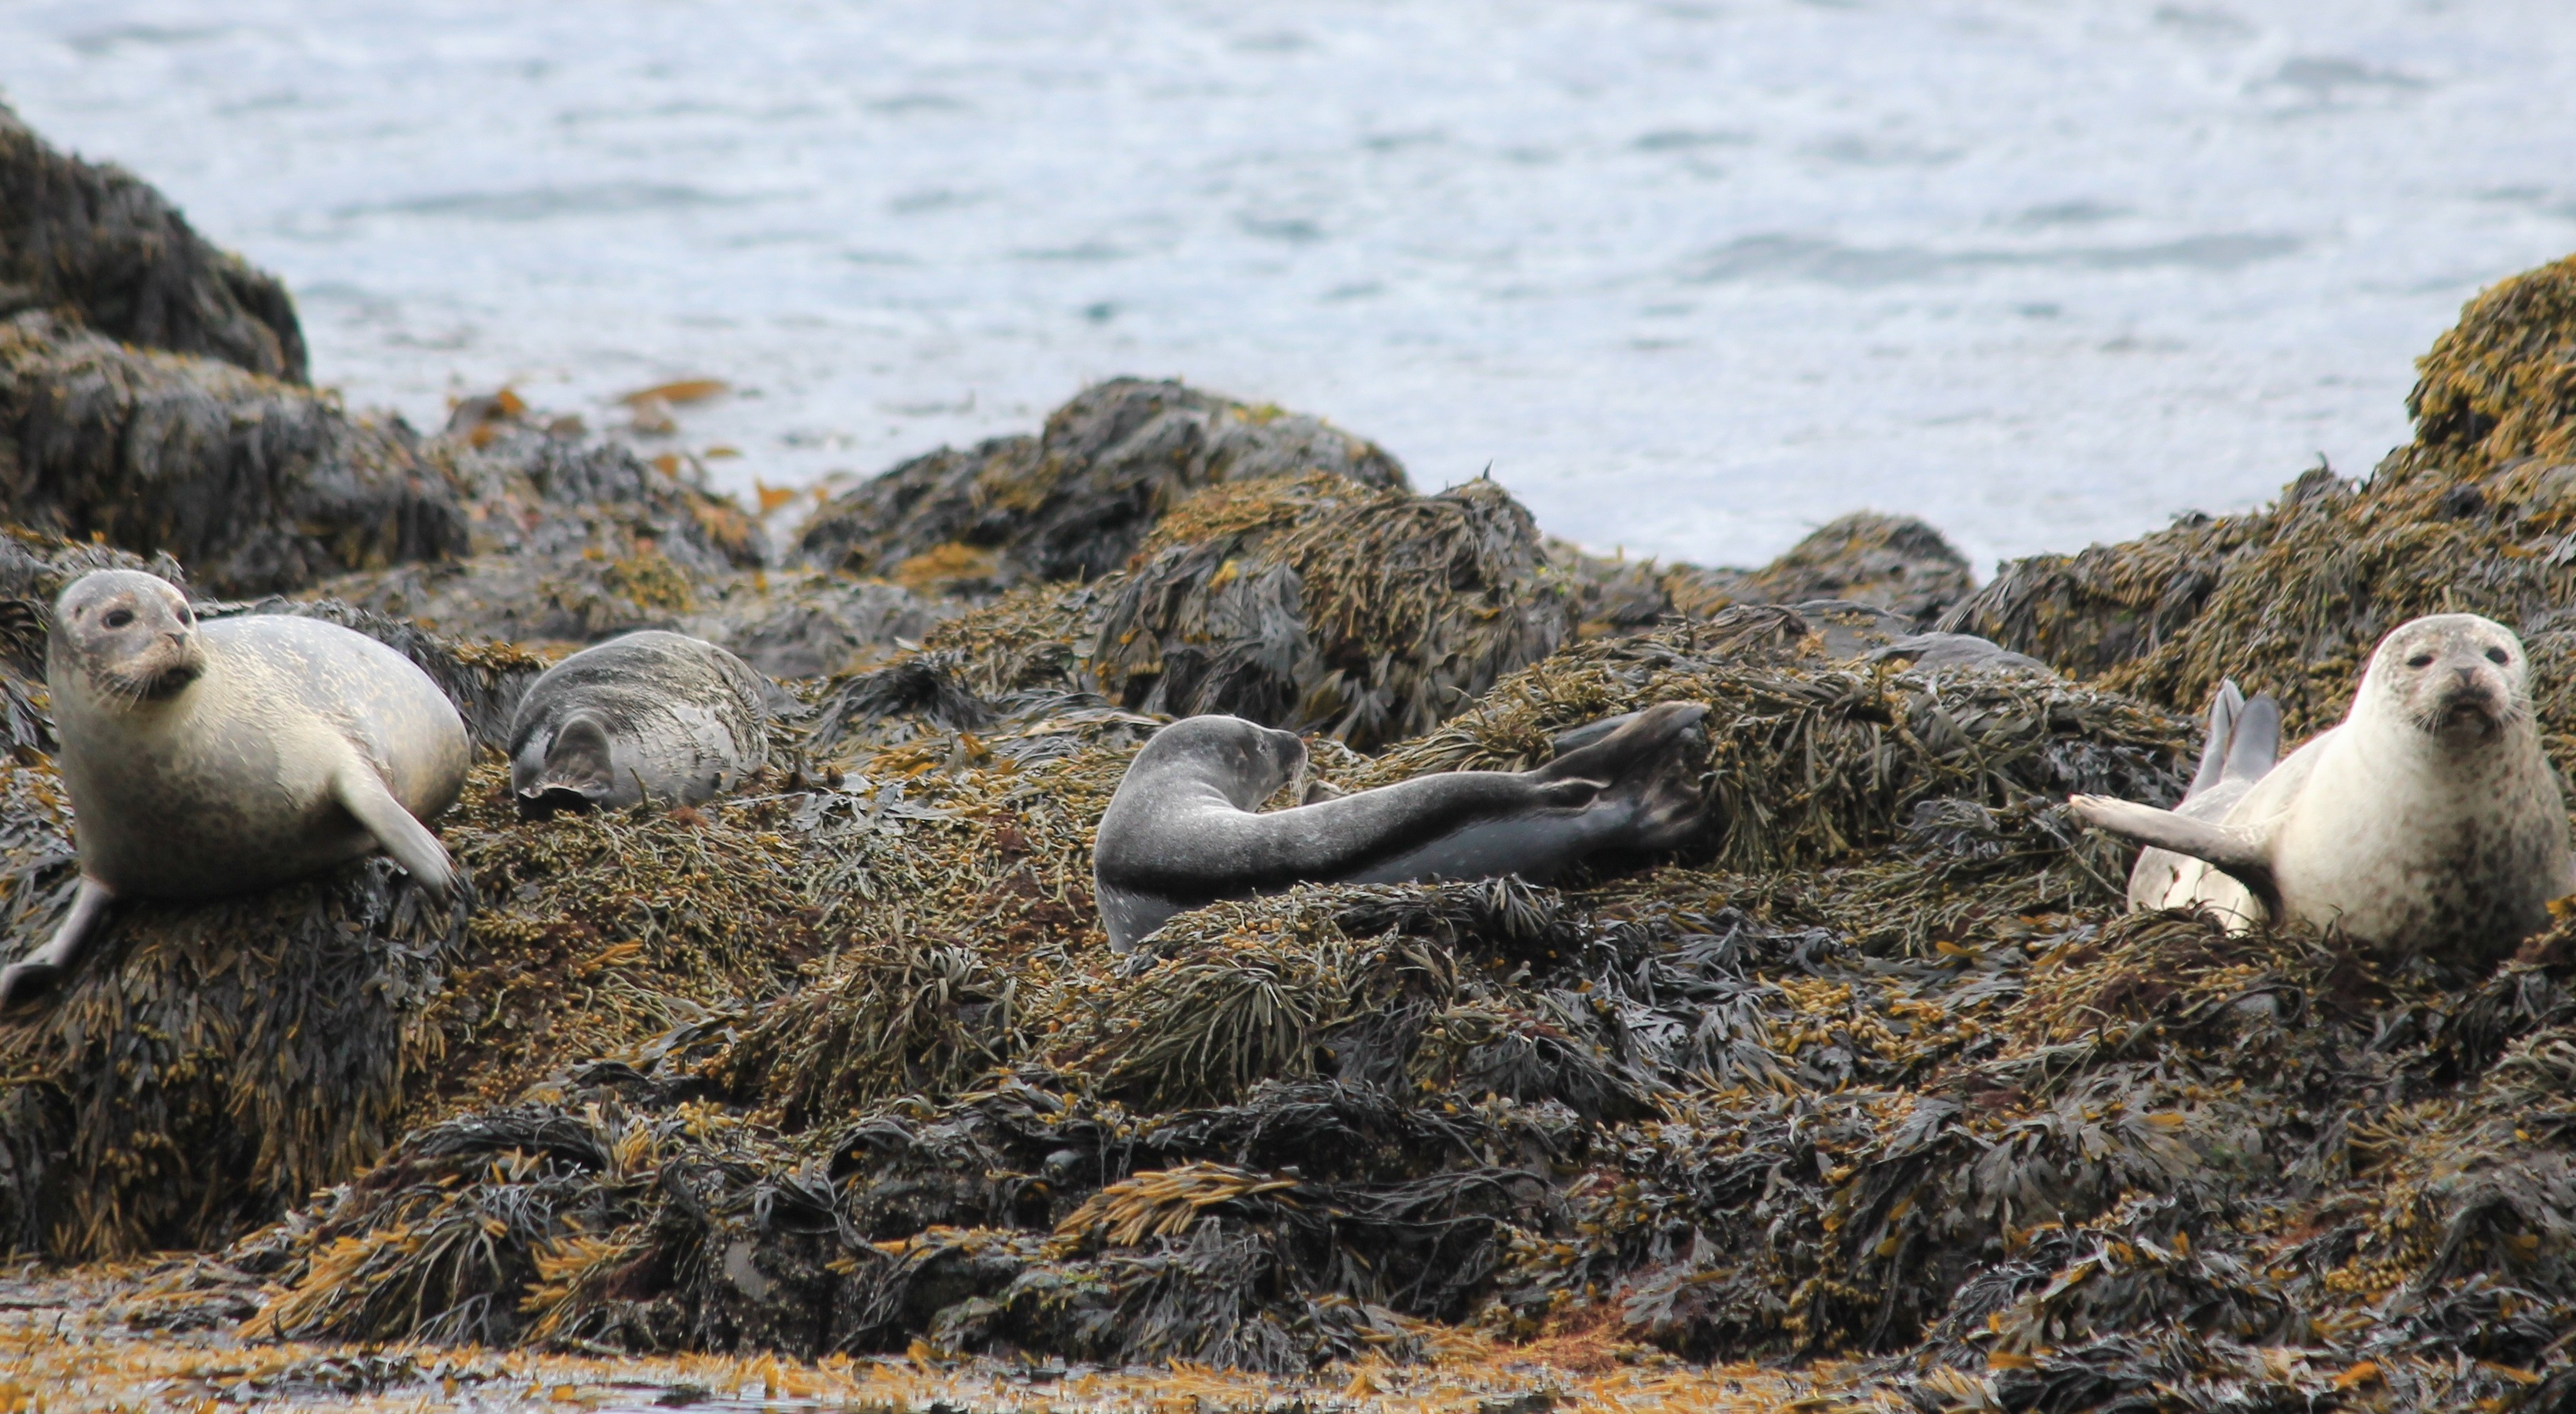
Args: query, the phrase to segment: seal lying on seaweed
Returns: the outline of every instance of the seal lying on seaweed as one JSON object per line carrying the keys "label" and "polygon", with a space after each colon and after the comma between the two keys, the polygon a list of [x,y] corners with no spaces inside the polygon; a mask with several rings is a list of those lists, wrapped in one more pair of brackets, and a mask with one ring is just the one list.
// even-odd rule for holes
{"label": "seal lying on seaweed", "polygon": [[81,881],[71,910],[45,946],[0,973],[0,1007],[48,990],[77,961],[110,902],[127,895],[189,900],[247,893],[285,882],[381,848],[442,899],[456,887],[449,855],[426,826],[460,794],[470,757],[466,730],[454,706],[424,671],[375,639],[321,620],[291,615],[251,615],[200,622],[173,584],[137,570],[106,570],[84,576],[62,591],[49,641],[47,678],[61,746],[58,762],[73,805]]}
{"label": "seal lying on seaweed", "polygon": [[[2220,819],[2082,794],[2071,799],[2076,815],[2095,827],[2203,861],[2245,888],[2267,916],[2335,926],[2393,956],[2421,952],[2470,963],[2493,961],[2548,924],[2547,903],[2576,889],[2563,793],[2534,727],[2522,643],[2504,626],[2476,615],[2446,614],[2414,619],[2387,634],[2369,661],[2348,716],[2250,783]],[[2142,900],[2133,879],[2132,902],[2140,906],[2223,902],[2218,887]],[[2248,755],[2258,755],[2259,721],[2240,720],[2232,726]],[[2221,774],[2235,772],[2233,747]]]}
{"label": "seal lying on seaweed", "polygon": [[1279,892],[1302,882],[1377,883],[1518,875],[1539,880],[1601,849],[1659,850],[1676,846],[1700,824],[1708,805],[1702,785],[1705,703],[1667,703],[1568,733],[1563,755],[1534,771],[1450,771],[1267,814],[1252,812],[1306,766],[1306,747],[1298,735],[1222,714],[1188,718],[1163,728],[1132,761],[1101,821],[1094,851],[1095,891],[1113,948],[1126,951],[1176,913],[1216,900]]}
{"label": "seal lying on seaweed", "polygon": [[645,629],[584,649],[550,668],[531,685],[515,712],[509,735],[513,790],[523,817],[542,818],[563,809],[626,808],[648,799],[666,806],[698,804],[732,789],[766,761],[762,681],[738,657],[717,645],[674,632]]}

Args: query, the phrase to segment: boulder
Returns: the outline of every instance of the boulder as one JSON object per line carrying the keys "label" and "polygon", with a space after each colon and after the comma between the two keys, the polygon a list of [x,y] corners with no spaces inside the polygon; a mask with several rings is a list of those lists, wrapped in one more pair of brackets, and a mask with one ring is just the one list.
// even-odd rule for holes
{"label": "boulder", "polygon": [[122,343],[214,359],[295,385],[307,381],[306,349],[292,300],[280,281],[199,236],[175,207],[145,182],[116,166],[92,164],[59,152],[28,128],[6,105],[0,105],[0,317],[32,310],[55,311]]}
{"label": "boulder", "polygon": [[328,574],[450,556],[467,548],[466,527],[456,484],[420,457],[416,436],[395,416],[347,414],[334,397],[218,361],[129,347],[45,313],[31,311],[0,322],[0,519],[55,535],[102,540],[141,554],[163,552],[178,558],[200,584],[223,594],[252,594],[301,588]]}
{"label": "boulder", "polygon": [[809,565],[889,579],[916,589],[984,597],[1030,580],[1090,580],[1125,565],[1161,514],[1200,487],[1320,470],[1381,490],[1408,490],[1403,469],[1387,451],[1313,417],[1244,403],[1168,381],[1117,379],[1089,388],[1049,417],[1040,436],[995,438],[963,451],[944,448],[901,465],[827,503],[801,530],[796,554]]}

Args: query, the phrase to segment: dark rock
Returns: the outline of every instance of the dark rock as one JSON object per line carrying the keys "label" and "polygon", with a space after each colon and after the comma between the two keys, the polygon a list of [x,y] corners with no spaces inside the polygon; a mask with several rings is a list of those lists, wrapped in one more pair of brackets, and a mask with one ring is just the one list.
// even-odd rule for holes
{"label": "dark rock", "polygon": [[1749,572],[1678,567],[1664,582],[1677,610],[1703,618],[1732,603],[1793,603],[1822,599],[1851,601],[1888,609],[1922,626],[1974,591],[1974,580],[1968,563],[1935,528],[1915,518],[1864,511],[1845,515],[1816,530],[1767,567]]}
{"label": "dark rock", "polygon": [[830,502],[802,529],[797,554],[812,566],[891,579],[916,589],[987,595],[1028,580],[1090,580],[1124,565],[1160,515],[1200,486],[1322,470],[1380,489],[1407,489],[1403,468],[1384,450],[1312,417],[1238,402],[1171,382],[1119,379],[1092,387],[1050,416],[1041,436],[996,438],[964,451],[944,449],[911,460]]}
{"label": "dark rock", "polygon": [[92,164],[56,151],[0,104],[0,318],[33,309],[67,314],[122,343],[211,358],[296,385],[307,381],[306,350],[291,298],[280,281],[199,237],[176,208],[146,183],[117,167]]}
{"label": "dark rock", "polygon": [[166,552],[188,566],[197,582],[220,593],[253,594],[301,588],[328,574],[461,554],[468,538],[455,484],[420,458],[415,437],[398,419],[346,415],[335,398],[210,360],[128,348],[40,312],[0,322],[0,519],[55,535],[102,540],[138,553]]}

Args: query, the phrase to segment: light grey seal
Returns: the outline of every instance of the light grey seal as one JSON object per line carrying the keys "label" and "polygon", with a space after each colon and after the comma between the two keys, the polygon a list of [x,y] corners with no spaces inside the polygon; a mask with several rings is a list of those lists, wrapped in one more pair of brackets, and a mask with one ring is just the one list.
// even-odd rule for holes
{"label": "light grey seal", "polygon": [[[2220,823],[2279,759],[2280,718],[2276,702],[2266,695],[2247,701],[2234,680],[2226,680],[2213,699],[2204,749],[2194,779],[2174,813],[2199,821]],[[2233,928],[2247,928],[2262,919],[2261,907],[2244,885],[2200,859],[2151,846],[2142,851],[2132,871],[2127,897],[2133,909],[2205,908]]]}
{"label": "light grey seal", "polygon": [[2074,797],[2075,814],[2099,828],[2206,862],[2244,887],[2266,916],[2330,925],[2392,957],[2421,952],[2471,964],[2493,961],[2548,924],[2547,903],[2576,889],[2562,786],[2540,746],[2527,689],[2527,661],[2519,639],[2502,625],[2472,614],[2444,614],[2414,620],[2388,633],[2369,661],[2348,716],[2254,780],[2218,821],[2094,796]]}
{"label": "light grey seal", "polygon": [[455,873],[445,850],[424,824],[453,804],[463,784],[471,752],[461,716],[428,675],[400,654],[360,632],[293,615],[247,615],[200,622],[175,586],[143,572],[118,570],[85,575],[60,594],[48,643],[47,676],[61,749],[56,760],[72,802],[81,881],[71,911],[44,948],[0,973],[0,1007],[48,990],[78,960],[105,908],[118,896],[199,899],[258,891],[382,848],[437,897],[452,897]]}
{"label": "light grey seal", "polygon": [[714,644],[676,633],[647,629],[577,652],[547,670],[529,688],[514,714],[509,736],[513,788],[523,816],[542,817],[561,809],[624,808],[649,800],[665,806],[697,804],[732,789],[766,763],[766,685],[739,658]]}
{"label": "light grey seal", "polygon": [[1278,892],[1302,882],[1378,883],[1520,875],[1537,881],[1603,848],[1657,851],[1680,844],[1708,810],[1702,776],[1705,703],[1668,703],[1568,733],[1569,748],[1548,764],[1527,772],[1465,771],[1436,774],[1266,814],[1255,810],[1304,769],[1308,753],[1298,735],[1222,714],[1188,718],[1161,729],[1132,761],[1101,821],[1095,844],[1095,894],[1113,947],[1124,952],[1181,911],[1214,901]]}

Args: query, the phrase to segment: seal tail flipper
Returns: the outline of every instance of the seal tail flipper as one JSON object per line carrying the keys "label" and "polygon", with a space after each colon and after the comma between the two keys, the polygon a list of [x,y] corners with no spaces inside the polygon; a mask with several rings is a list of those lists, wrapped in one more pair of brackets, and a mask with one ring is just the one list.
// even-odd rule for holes
{"label": "seal tail flipper", "polygon": [[2199,859],[2243,883],[2275,918],[2280,915],[2278,885],[2258,838],[2243,828],[2189,818],[2175,812],[2101,796],[2079,795],[2070,798],[2071,811],[2084,823],[2137,842]]}
{"label": "seal tail flipper", "polygon": [[0,970],[0,1010],[10,1009],[50,992],[86,950],[109,904],[114,901],[114,893],[105,885],[84,875],[80,879],[72,907],[47,943],[28,958]]}
{"label": "seal tail flipper", "polygon": [[2256,697],[2244,705],[2236,720],[2224,762],[2224,779],[2249,782],[2258,781],[2278,763],[2281,722],[2277,701],[2267,695]]}
{"label": "seal tail flipper", "polygon": [[1541,783],[1575,780],[1597,781],[1607,786],[1622,779],[1641,763],[1653,762],[1666,754],[1709,713],[1708,704],[1696,702],[1670,702],[1610,720],[1618,725],[1597,739],[1591,734],[1606,723],[1596,723],[1565,733],[1559,740],[1576,740],[1584,743],[1529,774]]}
{"label": "seal tail flipper", "polygon": [[333,796],[408,873],[443,902],[454,898],[456,888],[455,870],[447,852],[439,840],[394,797],[372,768],[354,759],[334,774]]}
{"label": "seal tail flipper", "polygon": [[2245,702],[2239,687],[2231,678],[2222,681],[2209,709],[2207,735],[2196,773],[2185,794],[2185,799],[2196,797],[2217,786],[2224,778],[2231,746]]}

